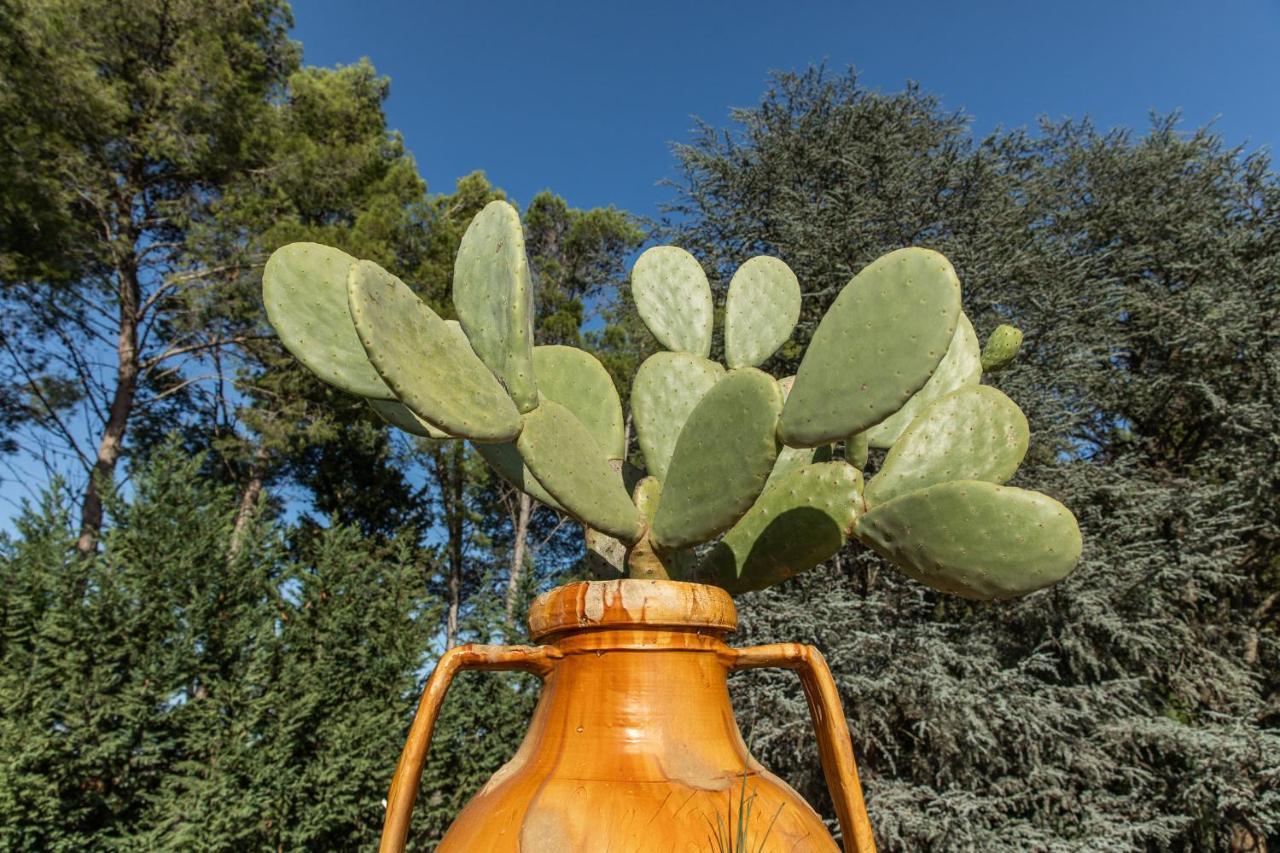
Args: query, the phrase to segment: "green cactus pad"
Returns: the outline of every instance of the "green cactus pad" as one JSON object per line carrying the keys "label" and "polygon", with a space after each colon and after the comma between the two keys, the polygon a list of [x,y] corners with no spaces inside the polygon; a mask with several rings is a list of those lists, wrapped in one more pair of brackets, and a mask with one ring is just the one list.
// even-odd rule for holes
{"label": "green cactus pad", "polygon": [[729,285],[725,306],[724,339],[726,362],[730,368],[758,365],[772,355],[790,336],[800,315],[801,301],[800,285],[794,272],[781,260],[766,256],[757,256],[746,261],[735,273]]}
{"label": "green cactus pad", "polygon": [[861,513],[862,474],[855,468],[842,460],[804,466],[791,472],[766,488],[751,508],[705,556],[695,574],[699,581],[719,585],[734,593],[760,589],[779,583],[829,558],[842,547]]}
{"label": "green cactus pad", "polygon": [[849,463],[861,470],[865,469],[869,456],[869,446],[868,433],[863,431],[845,439],[844,457]]}
{"label": "green cactus pad", "polygon": [[586,547],[586,562],[594,580],[613,580],[625,577],[626,569],[626,546],[618,540],[584,525],[584,543]]}
{"label": "green cactus pad", "polygon": [[1026,418],[1014,402],[997,389],[987,386],[971,386],[942,397],[923,411],[888,452],[880,469],[867,486],[866,497],[870,505],[883,504],[902,494],[952,480],[980,480],[1000,484],[1011,478],[1026,454],[1029,440],[1029,428]]}
{"label": "green cactus pad", "polygon": [[702,398],[681,430],[663,485],[662,500],[653,521],[652,534],[658,545],[668,549],[684,548],[710,539],[729,528],[748,510],[765,485],[777,457],[776,426],[783,399],[778,384],[771,376],[753,368],[740,368],[729,372]]}
{"label": "green cactus pad", "polygon": [[773,467],[765,485],[766,491],[778,480],[797,470],[816,463],[830,461],[832,457],[832,446],[824,445],[818,448],[792,448],[784,446],[780,448]]}
{"label": "green cactus pad", "polygon": [[[688,577],[696,562],[696,556],[692,550],[686,549],[670,550],[659,548],[649,534],[629,549],[626,562],[629,576],[635,578],[660,579],[681,579]],[[661,502],[662,484],[656,477],[646,476],[639,480],[632,491],[633,501],[644,517],[647,523],[651,524]]]}
{"label": "green cactus pad", "polygon": [[939,253],[918,247],[894,251],[876,260],[855,276],[837,297],[816,330],[803,359],[779,424],[779,438],[788,445],[810,447],[839,440],[876,424],[902,407],[928,380],[944,356],[954,335],[960,308],[960,285],[951,264]]}
{"label": "green cactus pad", "polygon": [[387,423],[398,428],[407,433],[420,437],[436,439],[452,439],[450,435],[414,415],[407,407],[397,401],[367,398],[366,401],[376,414]]}
{"label": "green cactus pad", "polygon": [[989,372],[994,372],[1002,369],[1010,364],[1018,354],[1023,340],[1023,333],[1015,327],[1003,323],[991,333],[981,354],[981,362],[982,370]]}
{"label": "green cactus pad", "polygon": [[642,363],[633,380],[630,404],[638,439],[648,472],[659,479],[665,481],[670,460],[680,433],[688,417],[703,397],[726,372],[720,364],[686,353],[657,352]]}
{"label": "green cactus pad", "polygon": [[629,544],[638,540],[644,529],[643,519],[625,489],[621,473],[611,465],[587,428],[566,408],[550,399],[543,399],[538,407],[524,416],[524,426],[517,441],[520,456],[541,485],[571,514],[592,528]]}
{"label": "green cactus pad", "polygon": [[981,600],[1009,598],[1031,592],[1061,580],[1075,568],[1081,553],[1081,534],[1073,514],[1059,502],[1039,493],[980,481],[965,480],[942,483],[904,495],[869,510],[859,521],[854,533],[863,542],[902,568],[906,574],[941,591]]}
{"label": "green cactus pad", "polygon": [[637,481],[632,490],[632,500],[647,522],[652,522],[654,516],[660,503],[662,487],[661,483],[656,477],[646,476]]}
{"label": "green cactus pad", "polygon": [[948,351],[927,383],[895,413],[866,432],[868,443],[876,448],[887,448],[893,445],[916,417],[935,400],[960,388],[979,384],[982,372],[978,339],[968,318],[961,312]]}
{"label": "green cactus pad", "polygon": [[400,280],[370,261],[357,261],[351,268],[348,280],[349,309],[362,345],[384,381],[412,412],[448,434],[482,443],[511,441],[520,433],[522,419],[504,388],[464,341]]}
{"label": "green cactus pad", "polygon": [[521,223],[515,208],[505,201],[495,200],[487,205],[473,218],[462,239],[455,263],[453,287],[453,302],[463,328],[479,358],[497,374],[521,413],[527,413],[539,404],[532,355],[532,288]]}
{"label": "green cactus pad", "polygon": [[658,246],[646,250],[634,264],[631,275],[632,295],[641,318],[657,340],[670,351],[690,353],[704,358],[710,354],[713,324],[713,308],[711,291],[704,271],[696,259],[685,250],[672,246]]}
{"label": "green cactus pad", "polygon": [[598,359],[586,351],[570,346],[551,345],[534,347],[533,364],[537,375],[540,394],[568,408],[591,433],[608,458],[621,459],[625,454],[625,435],[621,402],[610,375]]}
{"label": "green cactus pad", "polygon": [[394,395],[376,371],[362,347],[348,309],[347,296],[347,277],[355,258],[337,249],[314,243],[298,242],[277,249],[268,260],[263,273],[263,299],[269,320],[288,351],[324,381],[352,394],[375,399],[394,399]]}
{"label": "green cactus pad", "polygon": [[[765,486],[766,490],[778,479],[800,468],[814,463],[831,461],[833,454],[833,445],[824,445],[817,448],[794,448],[785,446],[781,447],[772,470]],[[794,375],[777,380],[784,404],[794,381]]]}
{"label": "green cactus pad", "polygon": [[515,443],[506,442],[493,444],[472,444],[474,448],[479,454],[503,480],[542,503],[558,511],[565,511],[563,506],[548,492],[544,489],[525,464]]}

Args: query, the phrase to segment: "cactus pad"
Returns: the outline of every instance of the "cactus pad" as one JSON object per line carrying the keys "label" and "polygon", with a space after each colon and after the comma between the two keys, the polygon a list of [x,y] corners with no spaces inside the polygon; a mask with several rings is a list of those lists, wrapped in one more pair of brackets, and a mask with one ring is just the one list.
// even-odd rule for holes
{"label": "cactus pad", "polygon": [[407,407],[395,400],[381,400],[367,397],[366,401],[376,414],[387,423],[398,428],[407,433],[420,437],[436,439],[449,439],[453,437],[413,414]]}
{"label": "cactus pad", "polygon": [[548,492],[542,486],[525,464],[515,443],[511,442],[486,444],[472,444],[476,451],[503,480],[542,503],[556,510],[564,511],[564,507]]}
{"label": "cactus pad", "polygon": [[923,411],[888,452],[879,471],[867,486],[866,497],[870,505],[882,504],[902,494],[951,480],[980,480],[1000,484],[1012,477],[1027,451],[1029,436],[1028,421],[1015,403],[997,389],[987,386],[971,386],[942,397]]}
{"label": "cactus pad", "polygon": [[[826,462],[832,458],[832,449],[829,444],[816,448],[795,448],[784,446],[780,448],[772,470],[765,485],[766,490],[777,480],[798,469],[816,462]],[[777,380],[784,404],[794,380],[792,376]]]}
{"label": "cactus pad", "polygon": [[531,411],[539,403],[532,357],[532,286],[519,215],[509,203],[497,199],[485,206],[473,219],[462,238],[455,264],[453,286],[453,302],[462,326],[480,359],[499,377],[521,413]]}
{"label": "cactus pad", "polygon": [[349,309],[362,345],[384,381],[412,412],[448,434],[468,438],[478,442],[500,442],[513,440],[521,429],[520,416],[508,394],[471,349],[441,319],[400,280],[370,261],[357,261],[351,268],[348,280]]}
{"label": "cactus pad", "polygon": [[777,481],[795,471],[818,462],[829,461],[831,457],[830,445],[825,445],[818,448],[793,448],[784,446],[780,448],[773,467],[765,484],[765,491]]}
{"label": "cactus pad", "polygon": [[936,399],[960,388],[978,384],[982,375],[981,360],[978,339],[967,316],[962,311],[959,315],[957,326],[946,355],[923,388],[915,394],[895,413],[866,432],[868,445],[880,448],[891,447],[917,416]]}
{"label": "cactus pad", "polygon": [[611,377],[599,360],[584,350],[568,346],[535,346],[533,353],[533,362],[541,394],[569,409],[591,433],[608,459],[621,459],[625,454],[625,439],[622,406]]}
{"label": "cactus pad", "polygon": [[860,470],[865,469],[869,456],[869,446],[868,433],[863,431],[845,439],[844,455],[845,459]]}
{"label": "cactus pad", "polygon": [[713,309],[711,292],[705,273],[695,257],[684,250],[673,246],[658,246],[646,250],[634,264],[631,275],[632,295],[641,318],[657,340],[670,351],[689,353],[705,358],[709,355],[713,328]]}
{"label": "cactus pad", "polygon": [[697,570],[698,581],[719,585],[734,593],[760,589],[779,583],[829,558],[843,546],[861,512],[862,474],[844,460],[801,466],[766,488],[751,508],[705,556]]}
{"label": "cactus pad", "polygon": [[393,399],[394,395],[371,364],[360,341],[348,310],[347,295],[347,277],[355,258],[335,248],[313,243],[297,242],[277,249],[268,260],[263,273],[263,299],[269,320],[290,353],[323,380],[347,392],[373,399]]}
{"label": "cactus pad", "polygon": [[[265,306],[285,345],[324,380],[363,397],[382,419],[412,434],[440,440],[468,439],[498,475],[538,501],[583,523],[588,563],[597,577],[699,579],[739,592],[777,584],[829,557],[852,535],[937,589],[979,599],[1008,597],[1041,588],[1069,574],[1081,555],[1080,531],[1071,513],[1048,496],[1000,485],[1013,475],[1028,446],[1026,418],[1002,392],[978,384],[982,373],[1009,364],[1022,340],[1019,330],[1001,325],[983,349],[961,310],[957,275],[941,254],[918,248],[895,251],[871,263],[848,283],[817,327],[796,377],[776,380],[756,369],[789,338],[800,311],[800,283],[784,263],[768,257],[751,258],[734,274],[726,296],[724,344],[730,371],[710,360],[714,304],[705,273],[692,254],[668,245],[647,250],[631,270],[632,293],[641,318],[667,350],[648,357],[633,378],[630,407],[650,475],[628,463],[623,411],[611,376],[593,355],[567,346],[533,347],[531,275],[518,213],[506,202],[493,202],[472,219],[457,255],[453,295],[460,322],[443,320],[401,281],[375,264],[317,244],[295,243],[274,253],[263,276]],[[890,449],[864,494],[862,472],[871,446]],[[724,537],[699,557],[694,546]],[[841,442],[845,459],[831,459]]]}
{"label": "cactus pad", "polygon": [[703,397],[726,372],[720,364],[686,353],[658,352],[647,358],[637,371],[633,380],[630,404],[639,442],[649,474],[665,481],[670,460],[680,433],[688,417]]}
{"label": "cactus pad", "polygon": [[550,399],[544,399],[538,407],[524,416],[524,426],[517,441],[519,454],[538,481],[567,511],[592,528],[629,544],[638,540],[644,529],[642,517],[625,489],[621,473],[611,465],[587,428],[566,408]]}
{"label": "cactus pad", "polygon": [[929,379],[950,346],[960,309],[960,286],[954,270],[944,256],[927,249],[911,248],[888,253],[859,272],[839,294],[816,330],[804,356],[779,424],[779,438],[790,446],[814,446],[839,440],[880,422],[903,406]]}
{"label": "cactus pad", "polygon": [[992,372],[1000,370],[1009,365],[1016,357],[1020,349],[1024,337],[1020,330],[1010,325],[1002,324],[991,333],[981,353],[981,363],[983,371]]}
{"label": "cactus pad", "polygon": [[586,547],[586,562],[594,579],[601,580],[619,579],[626,576],[626,546],[616,539],[584,525],[584,543]]}
{"label": "cactus pad", "polygon": [[767,256],[756,256],[747,261],[734,273],[729,286],[725,304],[724,343],[727,364],[731,368],[757,365],[769,358],[790,336],[799,317],[801,305],[801,290],[796,275],[783,261]]}
{"label": "cactus pad", "polygon": [[1004,599],[1028,593],[1061,580],[1073,570],[1081,554],[1081,535],[1075,518],[1062,504],[1040,493],[985,482],[964,480],[943,483],[903,495],[867,511],[855,528],[857,538],[902,568],[908,575],[939,590],[974,599]]}
{"label": "cactus pad", "polygon": [[742,368],[728,372],[700,401],[681,430],[663,487],[661,503],[653,520],[652,534],[659,546],[673,550],[706,541],[732,526],[750,507],[763,488],[776,459],[778,449],[775,433],[783,396],[775,379],[755,368]]}

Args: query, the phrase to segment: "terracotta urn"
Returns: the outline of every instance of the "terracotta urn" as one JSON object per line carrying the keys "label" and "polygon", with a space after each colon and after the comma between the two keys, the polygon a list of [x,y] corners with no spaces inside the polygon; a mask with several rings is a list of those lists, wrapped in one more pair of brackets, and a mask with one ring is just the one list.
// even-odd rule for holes
{"label": "terracotta urn", "polygon": [[534,646],[461,645],[444,654],[427,684],[390,788],[380,850],[403,851],[433,725],[453,676],[461,670],[520,670],[542,678],[542,691],[527,734],[513,758],[495,774],[459,814],[436,850],[494,853],[570,853],[574,851],[627,851],[631,853],[718,850],[717,826],[745,839],[751,851],[834,851],[839,849],[813,807],[750,756],[733,715],[727,688],[727,674],[746,668],[781,667],[797,671],[805,692],[846,851],[875,851],[840,699],[823,658],[815,648],[794,643],[734,649],[723,640],[736,626],[736,612],[730,595],[715,587],[662,580],[629,579],[569,584],[542,595],[532,604],[529,619]]}

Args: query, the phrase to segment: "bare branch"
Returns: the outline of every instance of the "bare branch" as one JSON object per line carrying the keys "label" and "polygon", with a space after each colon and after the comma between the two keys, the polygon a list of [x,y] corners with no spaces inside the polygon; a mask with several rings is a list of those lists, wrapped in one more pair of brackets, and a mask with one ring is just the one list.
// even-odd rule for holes
{"label": "bare branch", "polygon": [[140,363],[145,374],[161,363],[171,358],[186,354],[233,345],[237,345],[257,340],[266,340],[267,336],[257,335],[248,335],[226,338],[222,338],[184,346],[172,347],[157,355]]}
{"label": "bare branch", "polygon": [[91,468],[92,464],[86,455],[80,449],[78,442],[59,416],[24,363],[18,356],[7,337],[0,336],[0,340],[14,363],[22,373],[30,391],[39,399],[47,414],[48,419],[52,421],[70,448],[74,451],[86,468]]}

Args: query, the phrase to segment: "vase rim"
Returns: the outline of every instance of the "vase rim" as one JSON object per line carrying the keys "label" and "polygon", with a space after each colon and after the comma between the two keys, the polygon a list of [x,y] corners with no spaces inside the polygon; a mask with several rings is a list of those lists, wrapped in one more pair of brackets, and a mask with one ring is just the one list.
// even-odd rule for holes
{"label": "vase rim", "polygon": [[528,618],[532,640],[537,641],[568,631],[636,627],[701,630],[728,633],[737,628],[736,610],[732,598],[722,588],[701,584],[665,580],[629,579],[577,582],[558,587],[538,596],[531,604]]}

